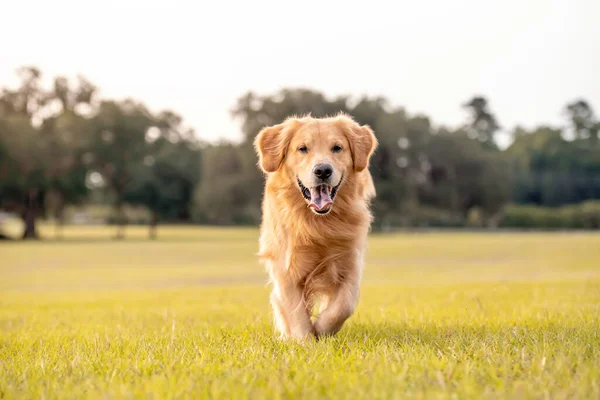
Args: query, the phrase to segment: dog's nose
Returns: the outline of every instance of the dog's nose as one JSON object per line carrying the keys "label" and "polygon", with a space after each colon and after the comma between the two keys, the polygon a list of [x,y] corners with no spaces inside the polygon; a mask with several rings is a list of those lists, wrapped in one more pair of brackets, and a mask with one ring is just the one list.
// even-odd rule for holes
{"label": "dog's nose", "polygon": [[328,178],[332,175],[333,171],[333,169],[331,165],[327,164],[318,164],[313,168],[313,173],[320,179],[324,180]]}

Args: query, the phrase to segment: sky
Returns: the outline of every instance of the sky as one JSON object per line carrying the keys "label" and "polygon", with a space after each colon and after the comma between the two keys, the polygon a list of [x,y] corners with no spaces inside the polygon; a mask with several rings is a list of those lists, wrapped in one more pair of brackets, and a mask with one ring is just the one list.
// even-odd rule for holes
{"label": "sky", "polygon": [[529,128],[542,123],[561,125],[566,121],[561,112],[567,102],[583,96],[600,112],[600,0],[489,0],[337,1],[240,1],[86,0],[6,1],[2,6],[0,61],[0,87],[16,83],[15,69],[24,65],[37,65],[46,76],[81,74],[94,83],[104,98],[137,98],[153,110],[174,109],[204,140],[240,139],[239,121],[232,120],[230,112],[238,97],[250,90],[260,94],[270,94],[285,86],[316,89],[331,97],[339,94],[385,96],[392,105],[405,107],[410,113],[427,113],[437,125],[457,126],[468,118],[460,105],[475,94],[485,96],[503,128],[508,131],[518,124]]}

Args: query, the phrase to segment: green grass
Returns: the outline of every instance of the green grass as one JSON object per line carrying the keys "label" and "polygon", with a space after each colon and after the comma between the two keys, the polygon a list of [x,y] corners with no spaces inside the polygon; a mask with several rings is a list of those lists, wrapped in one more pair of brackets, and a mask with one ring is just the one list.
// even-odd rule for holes
{"label": "green grass", "polygon": [[[104,228],[69,228],[63,241],[0,243],[0,398],[370,398],[559,398],[591,399],[600,397],[600,235],[592,233],[516,234],[474,234],[468,233],[373,235],[370,240],[360,305],[338,336],[303,346],[276,340],[272,330],[265,271],[256,262],[257,232],[252,229],[161,228],[159,241],[147,241],[145,229],[131,228],[127,242],[110,241],[113,232]],[[53,229],[43,227],[47,236]]]}

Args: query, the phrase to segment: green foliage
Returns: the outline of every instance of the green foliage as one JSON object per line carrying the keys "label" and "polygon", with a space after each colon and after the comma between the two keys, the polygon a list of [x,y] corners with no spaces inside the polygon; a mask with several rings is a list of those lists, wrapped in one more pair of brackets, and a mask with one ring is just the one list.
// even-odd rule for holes
{"label": "green foliage", "polygon": [[[381,226],[414,224],[414,215],[420,207],[451,210],[453,221],[463,218],[476,206],[484,211],[485,224],[493,224],[503,205],[510,199],[511,172],[504,155],[486,151],[490,146],[483,140],[472,139],[462,130],[451,132],[443,128],[434,128],[427,117],[422,115],[410,115],[402,108],[391,108],[383,98],[362,97],[356,101],[349,97],[339,97],[329,102],[322,94],[303,89],[293,90],[287,89],[270,96],[259,96],[249,93],[241,98],[233,112],[234,116],[241,118],[247,142],[238,149],[247,154],[254,154],[250,144],[253,138],[263,126],[278,123],[290,115],[310,114],[317,117],[346,112],[353,116],[358,122],[372,126],[381,145],[371,161],[371,169],[378,194],[373,203],[377,223]],[[218,199],[229,203],[210,208],[225,219],[229,210],[255,210],[246,214],[257,215],[262,186],[258,184],[259,173],[254,165],[247,163],[238,163],[238,168],[224,168],[221,173]],[[231,204],[231,200],[222,195],[228,186],[239,188],[236,178],[247,168],[253,168],[246,179],[251,180],[257,186],[248,188],[245,204]],[[482,106],[476,97],[472,106],[476,114],[472,129],[483,129],[484,122],[495,123],[495,119],[488,109],[485,100]],[[494,125],[488,140],[498,128]]]}
{"label": "green foliage", "polygon": [[200,222],[222,225],[241,224],[257,224],[260,220],[260,204],[263,186],[262,177],[257,170],[253,150],[228,143],[222,143],[208,146],[204,149],[201,182],[195,194],[194,211],[194,219]]}
{"label": "green foliage", "polygon": [[181,118],[172,112],[164,112],[155,120],[156,126],[151,128],[159,136],[150,138],[146,133],[143,160],[133,163],[132,182],[126,186],[124,194],[124,202],[146,206],[153,213],[154,225],[160,219],[173,221],[178,220],[188,220],[194,191],[201,169],[201,161],[198,140],[181,126]]}
{"label": "green foliage", "polygon": [[19,71],[21,78],[20,86],[14,90],[4,88],[0,97],[0,157],[0,196],[0,207],[22,214],[26,227],[24,238],[36,237],[35,219],[46,211],[44,207],[49,203],[55,216],[59,217],[66,204],[74,204],[81,201],[87,194],[87,189],[84,183],[87,171],[82,159],[86,143],[86,118],[75,111],[78,106],[89,105],[93,99],[95,88],[81,78],[78,86],[72,89],[65,78],[56,78],[54,90],[46,90],[41,85],[41,72],[34,68],[24,68]]}
{"label": "green foliage", "polygon": [[600,229],[600,201],[588,201],[578,204],[559,207],[555,208],[530,206],[524,205],[512,205],[505,208],[503,216],[500,223],[502,227],[535,229],[535,228],[558,229]]}
{"label": "green foliage", "polygon": [[403,108],[390,105],[385,98],[340,96],[332,99],[315,90],[287,88],[273,94],[259,95],[250,92],[240,97],[231,112],[241,123],[244,140],[240,143],[202,144],[174,111],[153,113],[137,100],[116,101],[98,98],[95,86],[80,76],[74,81],[57,76],[49,89],[42,85],[41,72],[35,68],[23,68],[18,71],[21,81],[17,88],[3,88],[0,92],[0,209],[17,213],[25,221],[25,237],[36,237],[35,220],[42,215],[61,222],[67,207],[87,203],[113,204],[115,215],[110,219],[120,226],[118,236],[123,238],[127,205],[147,207],[153,227],[160,221],[191,221],[214,224],[259,224],[263,183],[252,141],[262,127],[279,123],[292,115],[328,116],[343,112],[372,127],[381,145],[370,162],[377,193],[372,205],[375,215],[375,230],[398,226],[464,226],[497,227],[508,203],[547,207],[555,207],[600,199],[600,125],[590,104],[578,98],[565,106],[564,113],[569,125],[564,129],[542,126],[529,130],[518,127],[513,130],[513,142],[507,150],[499,149],[495,140],[500,125],[486,98],[477,95],[462,105],[470,117],[461,128],[451,129],[437,125],[426,115],[412,115]]}
{"label": "green foliage", "polygon": [[[90,189],[106,191],[113,200],[119,222],[124,223],[123,207],[127,203],[147,206],[156,218],[189,219],[189,208],[200,171],[199,144],[192,132],[184,127],[179,116],[167,111],[154,115],[141,104],[131,100],[119,101],[97,100],[95,87],[81,76],[74,86],[65,77],[57,77],[51,90],[43,88],[40,82],[41,74],[37,69],[21,69],[22,82],[17,89],[2,89],[0,97],[0,208],[21,214],[26,226],[24,237],[36,237],[35,222],[38,216],[45,214],[61,222],[66,207],[87,201]],[[154,132],[156,137],[149,137],[149,132]]]}
{"label": "green foliage", "polygon": [[429,187],[425,191],[433,204],[449,209],[456,215],[466,217],[471,209],[477,208],[483,211],[486,218],[494,216],[500,212],[510,197],[511,171],[506,159],[501,154],[486,151],[477,141],[470,139],[460,132],[452,133],[445,133],[441,132],[431,141],[428,151],[431,168]]}
{"label": "green foliage", "polygon": [[495,139],[495,134],[500,130],[500,126],[496,120],[495,116],[491,112],[488,107],[487,99],[480,96],[476,96],[462,106],[470,113],[470,121],[467,130],[470,136],[480,141],[487,149],[497,150],[497,145]]}
{"label": "green foliage", "polygon": [[520,203],[547,206],[558,206],[566,204],[578,203],[590,199],[600,199],[600,147],[589,144],[587,139],[566,140],[562,131],[548,127],[540,127],[530,132],[520,128],[515,129],[515,140],[506,152],[513,162],[515,174],[515,187],[513,191],[513,201]]}
{"label": "green foliage", "polygon": [[590,146],[598,146],[600,139],[600,121],[597,120],[591,107],[584,99],[579,99],[570,103],[566,107],[565,112],[571,124],[571,130],[575,138],[581,140],[588,141]]}

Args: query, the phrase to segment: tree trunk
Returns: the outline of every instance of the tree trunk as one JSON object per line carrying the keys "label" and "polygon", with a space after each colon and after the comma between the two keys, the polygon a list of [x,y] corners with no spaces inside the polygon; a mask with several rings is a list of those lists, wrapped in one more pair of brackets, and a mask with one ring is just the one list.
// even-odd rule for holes
{"label": "tree trunk", "polygon": [[63,216],[60,216],[55,218],[55,239],[58,240],[62,240],[63,238],[63,234],[64,220]]}
{"label": "tree trunk", "polygon": [[55,239],[60,240],[64,239],[63,238],[64,216],[65,207],[64,202],[61,197],[59,201],[61,202],[57,205],[57,207],[55,213]]}
{"label": "tree trunk", "polygon": [[158,237],[157,236],[158,214],[156,212],[152,211],[152,213],[149,228],[149,238],[151,239],[155,239]]}
{"label": "tree trunk", "polygon": [[447,169],[449,181],[450,179],[452,190],[451,188],[450,201],[451,215],[454,220],[460,219],[460,211],[458,183],[457,175],[454,166]]}
{"label": "tree trunk", "polygon": [[496,230],[499,226],[503,215],[502,210],[488,216],[486,219],[486,225],[488,229]]}
{"label": "tree trunk", "polygon": [[36,221],[38,210],[37,200],[38,194],[38,189],[33,188],[27,191],[25,202],[25,208],[23,212],[22,217],[25,227],[22,239],[39,239],[36,228]]}
{"label": "tree trunk", "polygon": [[119,199],[116,204],[117,231],[116,238],[117,239],[122,241],[125,237],[125,232],[126,220],[124,206],[123,202]]}

